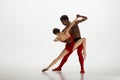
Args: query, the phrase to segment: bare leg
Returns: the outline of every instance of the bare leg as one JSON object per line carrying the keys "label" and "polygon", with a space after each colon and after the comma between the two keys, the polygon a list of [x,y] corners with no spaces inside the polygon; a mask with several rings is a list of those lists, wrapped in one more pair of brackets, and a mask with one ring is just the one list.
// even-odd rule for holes
{"label": "bare leg", "polygon": [[79,47],[82,43],[83,45],[83,55],[85,60],[86,56],[86,38],[82,38],[76,42],[73,48],[74,51],[77,47],[78,49],[78,45]]}
{"label": "bare leg", "polygon": [[83,56],[85,60],[86,58],[86,39],[84,39],[83,44]]}
{"label": "bare leg", "polygon": [[61,70],[63,66],[67,61],[72,52],[68,52],[63,58],[60,63],[58,67],[52,70],[53,71],[61,71]]}
{"label": "bare leg", "polygon": [[83,44],[83,51],[86,52],[86,39],[84,38],[82,38],[76,42],[73,48],[73,50],[78,49],[76,48],[82,44]]}
{"label": "bare leg", "polygon": [[69,52],[68,50],[64,49],[58,57],[52,61],[52,63],[46,68],[42,70],[42,72],[46,71],[52,66],[55,64],[62,58]]}

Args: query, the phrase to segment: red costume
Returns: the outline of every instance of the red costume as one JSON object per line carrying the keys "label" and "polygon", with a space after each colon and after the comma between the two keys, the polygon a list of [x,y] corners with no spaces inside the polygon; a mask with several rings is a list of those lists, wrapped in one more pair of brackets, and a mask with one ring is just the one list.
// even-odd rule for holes
{"label": "red costume", "polygon": [[72,35],[70,38],[65,41],[69,43],[66,43],[65,48],[67,50],[70,52],[74,51],[73,50],[74,45],[75,43],[73,37]]}
{"label": "red costume", "polygon": [[[68,58],[71,54],[73,52],[73,48],[75,43],[73,36],[70,37],[70,38],[65,41],[69,43],[66,43],[65,48],[65,49],[69,51],[69,53],[63,57],[63,58],[60,64],[57,68],[53,69],[53,71],[61,71],[61,69],[64,64],[64,62],[65,64]],[[79,60],[81,67],[81,73],[84,73],[84,60],[82,54],[83,45],[82,44],[77,48],[77,52],[79,59]],[[76,41],[77,41],[77,40],[76,39]]]}

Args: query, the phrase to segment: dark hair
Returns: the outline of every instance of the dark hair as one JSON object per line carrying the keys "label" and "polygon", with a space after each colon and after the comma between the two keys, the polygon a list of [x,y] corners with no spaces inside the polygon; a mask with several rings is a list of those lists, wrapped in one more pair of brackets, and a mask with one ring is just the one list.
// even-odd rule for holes
{"label": "dark hair", "polygon": [[68,16],[66,15],[62,15],[60,18],[61,22],[63,20],[69,20]]}
{"label": "dark hair", "polygon": [[53,29],[53,34],[56,34],[60,32],[60,29],[56,28]]}

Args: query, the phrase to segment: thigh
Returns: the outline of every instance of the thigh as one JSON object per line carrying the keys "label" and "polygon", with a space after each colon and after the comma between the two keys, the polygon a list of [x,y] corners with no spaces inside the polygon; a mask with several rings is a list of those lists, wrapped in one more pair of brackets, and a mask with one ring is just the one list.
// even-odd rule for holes
{"label": "thigh", "polygon": [[78,48],[83,42],[83,38],[80,39],[76,42],[75,43],[73,49],[74,50]]}

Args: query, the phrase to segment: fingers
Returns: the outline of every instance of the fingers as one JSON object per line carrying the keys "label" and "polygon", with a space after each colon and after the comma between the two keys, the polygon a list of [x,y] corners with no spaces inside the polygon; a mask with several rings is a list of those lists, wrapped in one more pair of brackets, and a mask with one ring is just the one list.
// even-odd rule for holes
{"label": "fingers", "polygon": [[77,18],[82,16],[78,14],[76,16]]}

